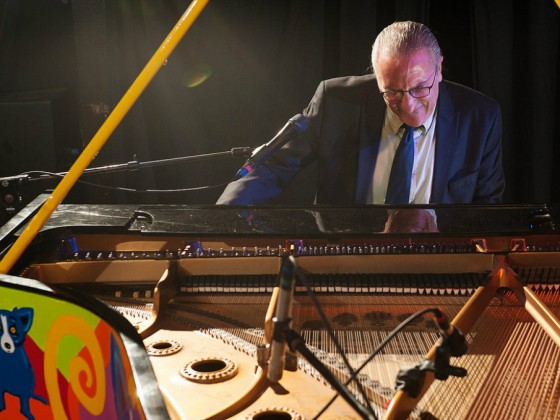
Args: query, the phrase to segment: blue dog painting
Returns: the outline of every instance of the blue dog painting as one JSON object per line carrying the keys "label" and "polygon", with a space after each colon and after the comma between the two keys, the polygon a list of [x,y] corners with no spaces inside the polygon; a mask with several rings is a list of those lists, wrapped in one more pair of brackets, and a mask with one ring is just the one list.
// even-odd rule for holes
{"label": "blue dog painting", "polygon": [[34,398],[46,404],[46,400],[42,397],[34,394],[35,382],[35,375],[24,348],[23,344],[32,324],[34,312],[32,308],[15,308],[11,311],[0,309],[0,412],[6,409],[5,394],[8,393],[19,398],[20,402],[20,411],[27,419],[35,419],[30,410],[30,399]]}

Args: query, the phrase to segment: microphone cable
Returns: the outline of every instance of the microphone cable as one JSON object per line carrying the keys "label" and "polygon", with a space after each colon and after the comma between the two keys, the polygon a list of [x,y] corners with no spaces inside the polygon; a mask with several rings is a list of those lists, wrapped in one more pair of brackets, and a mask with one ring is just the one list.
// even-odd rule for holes
{"label": "microphone cable", "polygon": [[[349,384],[354,379],[355,379],[360,372],[368,363],[372,361],[375,356],[402,330],[411,323],[425,314],[431,312],[436,316],[442,312],[437,308],[426,308],[413,314],[403,321],[394,329],[391,332],[378,346],[358,368],[353,371],[351,375],[344,384],[345,385]],[[334,395],[331,399],[319,413],[315,418],[317,418],[334,402],[338,395]]]}
{"label": "microphone cable", "polygon": [[[219,188],[222,188],[229,184],[231,181],[226,182],[219,184],[204,186],[173,189],[139,189],[116,186],[111,186],[82,180],[78,180],[77,183],[102,189],[125,192],[136,193],[168,193],[189,192],[196,191]],[[64,177],[64,175],[46,171],[29,171],[20,174],[17,176],[36,175],[47,175],[51,177],[62,178]]]}
{"label": "microphone cable", "polygon": [[[351,376],[349,380],[344,384],[346,387],[351,380],[356,379],[355,383],[362,397],[369,412],[376,418],[377,418],[365,391],[362,385],[357,379],[357,374],[352,367],[342,347],[337,339],[331,326],[319,303],[313,290],[310,286],[305,273],[300,269],[295,257],[292,255],[288,258],[293,265],[297,277],[302,283],[306,289],[307,293],[316,309],[327,332],[334,344]],[[330,401],[327,405],[315,418],[322,414],[334,400],[338,394],[336,394],[332,401]]]}

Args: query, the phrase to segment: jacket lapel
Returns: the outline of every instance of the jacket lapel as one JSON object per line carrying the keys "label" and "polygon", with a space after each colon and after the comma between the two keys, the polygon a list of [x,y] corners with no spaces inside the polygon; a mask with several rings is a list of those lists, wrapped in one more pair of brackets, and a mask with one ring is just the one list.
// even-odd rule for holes
{"label": "jacket lapel", "polygon": [[385,103],[381,95],[377,93],[377,85],[374,78],[373,88],[367,94],[364,105],[361,110],[359,143],[358,148],[357,174],[355,188],[355,204],[359,205],[367,203],[368,193],[371,188],[374,170],[378,152],[385,113]]}
{"label": "jacket lapel", "polygon": [[447,200],[447,192],[449,179],[450,167],[454,157],[455,146],[458,136],[458,129],[459,119],[444,81],[440,85],[435,133],[436,139],[434,170],[430,203],[445,203]]}

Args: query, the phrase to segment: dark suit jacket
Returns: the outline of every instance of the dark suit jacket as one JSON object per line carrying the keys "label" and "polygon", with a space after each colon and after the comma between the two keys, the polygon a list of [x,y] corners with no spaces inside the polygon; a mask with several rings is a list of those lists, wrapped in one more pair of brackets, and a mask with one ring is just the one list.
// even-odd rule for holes
{"label": "dark suit jacket", "polygon": [[[281,193],[300,170],[314,160],[318,160],[318,181],[316,197],[316,204],[364,205],[371,183],[379,146],[386,105],[378,90],[377,83],[373,75],[336,78],[322,82],[304,113],[310,120],[310,128],[277,152],[273,158],[240,180],[230,183],[216,204],[265,204]],[[431,203],[497,203],[501,201],[505,183],[502,165],[501,124],[501,111],[497,102],[472,89],[447,81],[440,82],[435,131],[436,141],[435,159]]]}

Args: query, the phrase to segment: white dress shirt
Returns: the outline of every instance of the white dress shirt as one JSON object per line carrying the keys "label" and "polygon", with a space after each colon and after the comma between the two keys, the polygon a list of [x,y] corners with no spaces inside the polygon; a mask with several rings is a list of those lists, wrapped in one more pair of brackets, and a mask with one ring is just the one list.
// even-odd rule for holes
{"label": "white dress shirt", "polygon": [[[415,152],[411,183],[410,204],[428,204],[430,199],[433,177],[435,150],[435,119],[436,109],[425,122],[425,123],[414,131],[414,140]],[[382,131],[381,140],[373,177],[372,186],[368,198],[368,204],[384,204],[393,160],[398,147],[405,130],[397,116],[387,107]]]}

